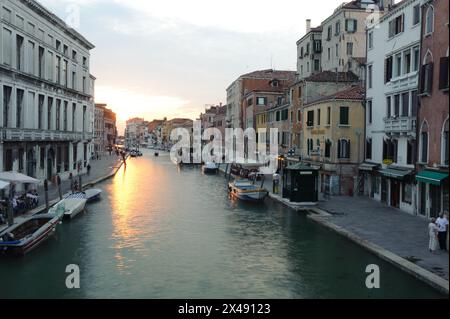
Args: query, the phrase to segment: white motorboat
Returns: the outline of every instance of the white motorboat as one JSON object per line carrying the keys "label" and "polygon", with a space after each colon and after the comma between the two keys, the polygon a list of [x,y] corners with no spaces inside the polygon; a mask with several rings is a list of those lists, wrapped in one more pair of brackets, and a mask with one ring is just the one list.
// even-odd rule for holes
{"label": "white motorboat", "polygon": [[256,186],[252,181],[248,180],[236,180],[236,181],[229,183],[229,190],[232,197],[243,201],[258,202],[263,201],[268,195],[268,191],[261,187]]}
{"label": "white motorboat", "polygon": [[219,165],[215,163],[211,162],[205,164],[202,169],[204,174],[217,174],[219,169]]}
{"label": "white motorboat", "polygon": [[84,193],[86,196],[87,202],[90,202],[95,201],[100,199],[102,192],[102,190],[98,189],[88,189],[84,191]]}
{"label": "white motorboat", "polygon": [[83,193],[78,193],[70,195],[62,200],[49,210],[49,213],[55,213],[59,210],[64,211],[64,218],[68,218],[72,219],[76,217],[80,213],[84,210],[87,202],[86,195],[82,196]]}

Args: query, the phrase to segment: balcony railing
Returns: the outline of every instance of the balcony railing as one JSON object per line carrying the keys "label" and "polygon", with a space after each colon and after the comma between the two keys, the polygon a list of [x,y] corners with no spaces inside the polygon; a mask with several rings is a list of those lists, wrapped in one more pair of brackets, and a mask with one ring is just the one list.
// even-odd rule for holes
{"label": "balcony railing", "polygon": [[0,129],[0,140],[3,141],[72,141],[93,140],[93,134],[85,132],[78,132],[56,131],[49,131],[29,129],[2,128],[1,128]]}
{"label": "balcony railing", "polygon": [[386,118],[384,119],[385,123],[385,129],[386,133],[415,133],[416,131],[416,124],[417,122],[415,118],[411,117],[399,117],[395,118]]}
{"label": "balcony railing", "polygon": [[408,74],[393,78],[392,78],[388,84],[391,90],[396,90],[394,91],[405,89],[413,88],[418,86],[418,82],[419,78],[418,72],[413,72]]}

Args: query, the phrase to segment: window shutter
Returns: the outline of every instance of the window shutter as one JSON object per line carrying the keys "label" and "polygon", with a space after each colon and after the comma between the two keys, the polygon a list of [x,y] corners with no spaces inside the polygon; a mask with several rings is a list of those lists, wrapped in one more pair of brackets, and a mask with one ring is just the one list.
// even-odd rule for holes
{"label": "window shutter", "polygon": [[427,80],[428,84],[427,86],[428,90],[428,93],[430,93],[432,92],[433,84],[433,77],[434,63],[430,63],[429,65],[428,63],[428,71],[427,76],[428,76]]}
{"label": "window shutter", "polygon": [[440,60],[440,65],[439,84],[439,90],[448,89],[449,85],[449,77],[448,79],[449,73],[449,58],[447,57],[442,57]]}
{"label": "window shutter", "polygon": [[427,65],[423,65],[421,68],[420,86],[420,93],[425,93],[425,86],[426,78],[425,80],[426,72]]}
{"label": "window shutter", "polygon": [[342,140],[339,140],[338,143],[338,158],[342,158],[341,153],[341,146]]}
{"label": "window shutter", "polygon": [[350,158],[351,156],[351,144],[350,140],[347,140],[347,158]]}

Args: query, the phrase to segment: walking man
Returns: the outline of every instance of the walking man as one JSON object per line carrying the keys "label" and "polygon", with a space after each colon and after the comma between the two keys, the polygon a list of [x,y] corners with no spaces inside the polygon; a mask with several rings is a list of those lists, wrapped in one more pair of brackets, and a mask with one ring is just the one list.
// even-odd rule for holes
{"label": "walking man", "polygon": [[446,243],[447,239],[447,235],[449,224],[449,223],[446,217],[443,213],[441,213],[436,221],[436,223],[438,227],[438,235],[439,245],[441,250],[447,250]]}

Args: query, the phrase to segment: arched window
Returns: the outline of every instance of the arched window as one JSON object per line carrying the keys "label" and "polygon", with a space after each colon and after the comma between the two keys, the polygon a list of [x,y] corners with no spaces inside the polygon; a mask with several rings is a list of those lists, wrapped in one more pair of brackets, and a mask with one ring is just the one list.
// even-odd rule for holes
{"label": "arched window", "polygon": [[449,164],[449,120],[447,117],[447,119],[444,123],[442,132],[441,143],[441,163],[444,165],[448,166]]}
{"label": "arched window", "polygon": [[426,12],[426,16],[425,35],[431,34],[434,30],[434,8],[431,6],[429,6]]}
{"label": "arched window", "polygon": [[428,161],[428,148],[429,142],[428,123],[424,121],[421,128],[420,139],[420,162],[423,163],[427,163]]}
{"label": "arched window", "polygon": [[341,159],[349,159],[350,157],[350,140],[348,139],[340,139],[338,143],[338,158]]}
{"label": "arched window", "polygon": [[430,50],[429,49],[424,58],[422,68],[422,74],[421,81],[420,85],[421,93],[428,94],[430,94],[432,91],[433,76],[434,66],[433,56]]}

